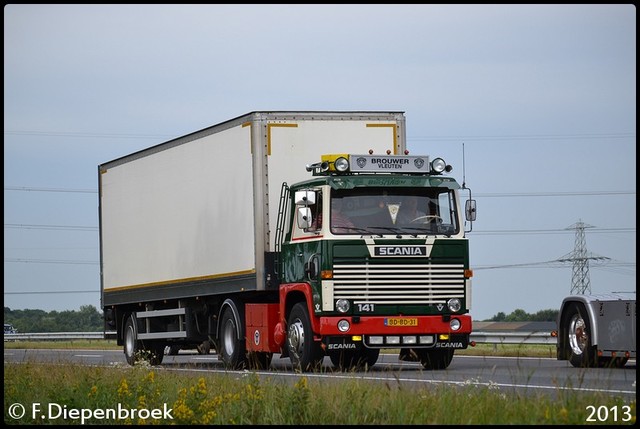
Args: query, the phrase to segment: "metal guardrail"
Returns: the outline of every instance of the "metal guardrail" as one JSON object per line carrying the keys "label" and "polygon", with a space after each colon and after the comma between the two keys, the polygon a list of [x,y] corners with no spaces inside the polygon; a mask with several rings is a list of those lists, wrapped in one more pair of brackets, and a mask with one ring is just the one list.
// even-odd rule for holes
{"label": "metal guardrail", "polygon": [[24,333],[4,334],[4,341],[41,341],[78,340],[82,340],[105,339],[105,332],[54,332],[52,333]]}
{"label": "metal guardrail", "polygon": [[[524,344],[555,345],[557,342],[557,338],[551,336],[550,332],[534,331],[535,332],[515,331],[510,332],[490,331],[471,332],[470,341],[474,341],[478,344]],[[115,332],[96,332],[58,332],[56,333],[26,333],[4,334],[4,341],[48,341],[71,340],[94,340],[105,339],[105,337],[110,337],[114,338]]]}
{"label": "metal guardrail", "polygon": [[526,344],[549,345],[557,345],[557,337],[552,337],[550,332],[510,332],[488,331],[485,332],[479,331],[477,332],[472,332],[469,339],[479,344],[483,343],[490,344]]}

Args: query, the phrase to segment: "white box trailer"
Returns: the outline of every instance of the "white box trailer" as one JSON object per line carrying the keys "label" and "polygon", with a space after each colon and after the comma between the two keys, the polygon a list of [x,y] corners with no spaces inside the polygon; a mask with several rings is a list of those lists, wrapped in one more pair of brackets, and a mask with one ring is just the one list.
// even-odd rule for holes
{"label": "white box trailer", "polygon": [[306,180],[309,174],[303,166],[318,160],[325,153],[363,153],[370,149],[377,154],[402,154],[406,149],[404,112],[315,112],[256,111],[100,165],[99,170],[99,210],[102,307],[232,292],[266,290],[270,274],[269,256],[274,250],[275,227],[282,184]]}

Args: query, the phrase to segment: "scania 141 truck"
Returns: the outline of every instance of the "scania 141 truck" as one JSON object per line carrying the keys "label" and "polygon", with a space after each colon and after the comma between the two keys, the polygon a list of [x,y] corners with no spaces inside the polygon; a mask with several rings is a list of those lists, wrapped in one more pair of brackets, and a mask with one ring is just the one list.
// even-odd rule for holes
{"label": "scania 141 truck", "polygon": [[[269,368],[275,353],[290,360],[295,371],[319,369],[326,355],[337,368],[367,368],[375,364],[382,348],[399,350],[400,359],[418,361],[427,369],[447,369],[456,349],[467,348],[472,327],[468,233],[477,211],[469,189],[447,176],[452,167],[442,159],[407,154],[404,112],[256,111],[99,165],[99,206],[101,299],[107,336],[115,336],[132,366],[140,357],[160,365],[166,346],[194,347],[208,341],[227,368]],[[465,206],[460,206],[460,192],[469,193]]]}

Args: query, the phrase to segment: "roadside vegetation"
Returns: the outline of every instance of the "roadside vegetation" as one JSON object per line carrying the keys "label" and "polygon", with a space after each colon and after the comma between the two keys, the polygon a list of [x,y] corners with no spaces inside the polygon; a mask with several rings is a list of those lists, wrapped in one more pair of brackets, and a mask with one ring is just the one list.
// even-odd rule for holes
{"label": "roadside vegetation", "polygon": [[[619,410],[628,407],[631,420],[624,421],[620,418],[600,423],[635,424],[635,402],[597,393],[569,393],[559,390],[556,395],[540,395],[529,393],[516,396],[503,394],[496,387],[462,383],[458,386],[430,385],[422,387],[404,384],[400,381],[374,383],[353,378],[334,383],[321,378],[296,373],[286,380],[263,377],[251,372],[222,374],[180,373],[145,366],[85,367],[65,364],[4,363],[5,424],[216,424],[251,425],[255,424],[300,425],[320,424],[324,425],[419,424],[464,425],[468,424],[585,425],[589,407],[594,405]],[[29,411],[17,419],[12,404],[22,404]],[[33,404],[38,404],[39,410],[53,410],[53,414],[45,412],[32,413]],[[120,414],[102,414],[94,410],[114,410]],[[72,410],[79,410],[75,418]]]}

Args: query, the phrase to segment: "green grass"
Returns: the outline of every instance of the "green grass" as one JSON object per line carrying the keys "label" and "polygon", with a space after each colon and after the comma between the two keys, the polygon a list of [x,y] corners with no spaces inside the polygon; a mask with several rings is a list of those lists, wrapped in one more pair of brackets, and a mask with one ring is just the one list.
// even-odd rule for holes
{"label": "green grass", "polygon": [[[605,423],[635,424],[635,403],[597,393],[576,394],[558,391],[557,395],[504,394],[492,387],[428,385],[421,388],[399,382],[373,383],[353,379],[332,383],[298,374],[292,382],[283,382],[248,372],[244,374],[179,373],[146,366],[88,367],[66,364],[4,363],[5,423],[18,424],[260,424],[295,425],[324,424],[329,425],[438,424],[455,425],[470,424],[583,425],[588,417],[588,407],[595,405],[619,410],[629,405],[632,421],[610,420]],[[96,418],[95,410],[119,409],[128,411],[112,418]],[[170,418],[153,418],[143,410],[170,409]],[[24,405],[27,411],[23,417],[17,419],[8,413],[16,409],[10,405],[18,403]],[[41,410],[53,408],[55,420],[49,419],[44,412],[33,413],[34,403]],[[74,419],[71,410],[80,410]],[[64,409],[67,413],[67,419],[59,411]],[[84,422],[80,417],[84,413]]]}

